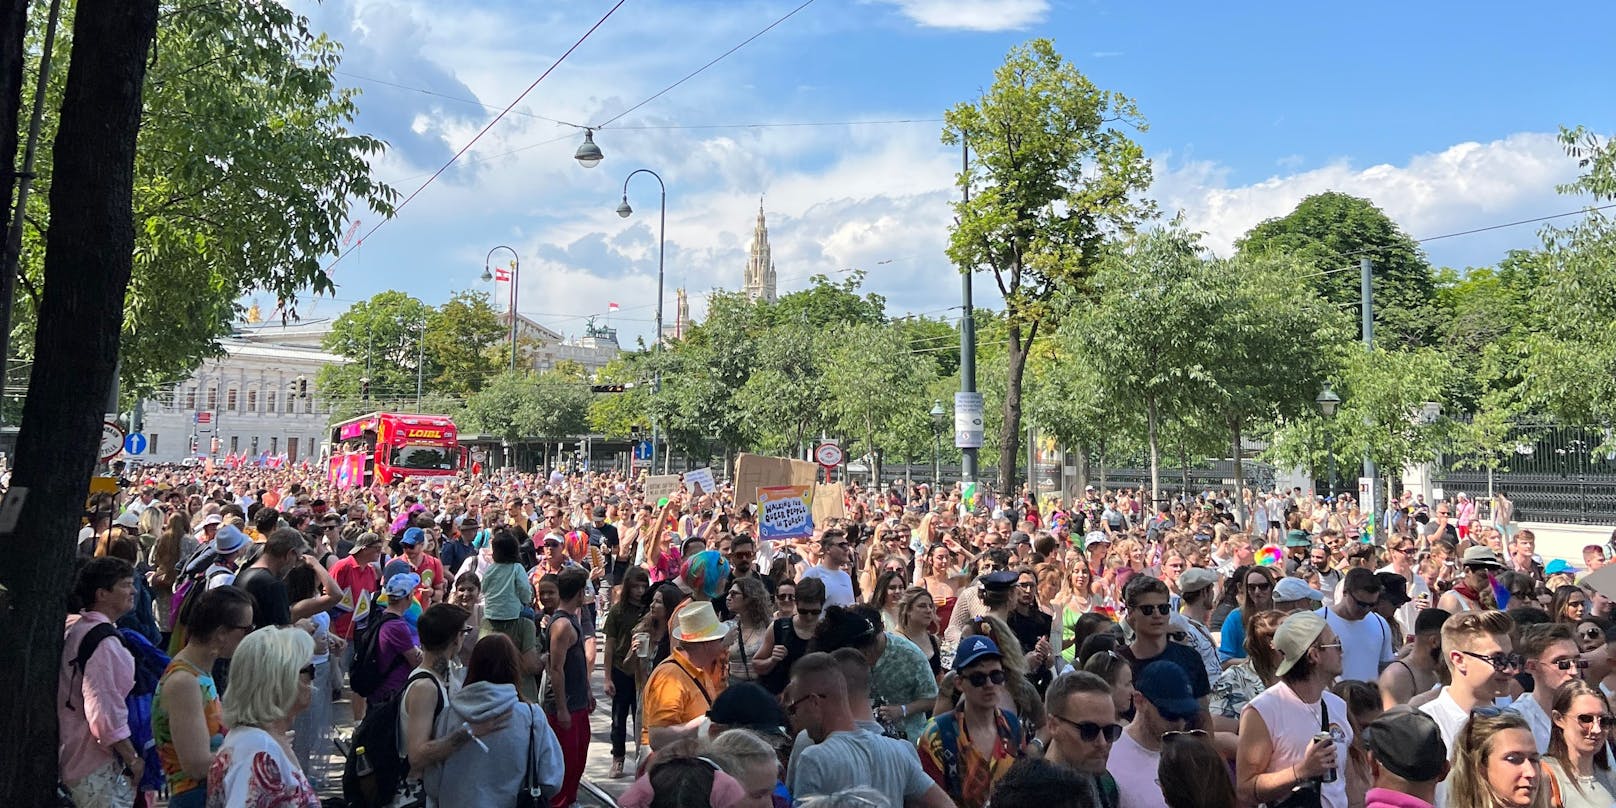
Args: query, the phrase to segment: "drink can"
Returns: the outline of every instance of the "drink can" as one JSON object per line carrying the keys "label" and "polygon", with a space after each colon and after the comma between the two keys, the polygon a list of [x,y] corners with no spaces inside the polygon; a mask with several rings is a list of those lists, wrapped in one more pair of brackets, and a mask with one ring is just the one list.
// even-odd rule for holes
{"label": "drink can", "polygon": [[[1321,731],[1316,733],[1313,737],[1314,742],[1319,744],[1332,743],[1334,738],[1330,732]],[[1319,781],[1326,783],[1334,782],[1338,776],[1335,767],[1331,766],[1324,772]]]}

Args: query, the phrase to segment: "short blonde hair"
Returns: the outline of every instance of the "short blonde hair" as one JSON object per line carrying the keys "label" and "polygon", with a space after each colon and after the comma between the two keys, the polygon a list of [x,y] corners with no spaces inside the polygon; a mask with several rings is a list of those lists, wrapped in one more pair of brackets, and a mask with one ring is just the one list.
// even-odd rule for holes
{"label": "short blonde hair", "polygon": [[1448,660],[1448,665],[1452,665],[1451,655],[1455,652],[1472,651],[1474,642],[1486,636],[1501,638],[1509,638],[1515,627],[1514,621],[1504,612],[1495,610],[1462,612],[1445,621],[1441,629],[1442,653]]}
{"label": "short blonde hair", "polygon": [[298,696],[300,670],[312,661],[314,641],[307,631],[292,627],[265,627],[252,632],[243,639],[232,658],[230,684],[223,699],[223,719],[228,726],[264,726],[287,718],[291,713]]}

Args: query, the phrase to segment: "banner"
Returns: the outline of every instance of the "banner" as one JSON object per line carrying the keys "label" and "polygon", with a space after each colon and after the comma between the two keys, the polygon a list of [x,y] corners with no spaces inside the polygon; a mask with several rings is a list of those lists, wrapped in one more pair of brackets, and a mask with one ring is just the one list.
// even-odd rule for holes
{"label": "banner", "polygon": [[774,540],[808,538],[813,534],[813,522],[812,511],[814,486],[809,485],[772,486],[758,489],[758,516],[759,538],[763,540]]}
{"label": "banner", "polygon": [[684,486],[692,496],[698,496],[702,494],[712,494],[716,488],[714,477],[710,468],[701,468],[684,473]]}
{"label": "banner", "polygon": [[654,504],[671,495],[680,488],[679,475],[654,475],[647,478],[644,489],[646,502]]}

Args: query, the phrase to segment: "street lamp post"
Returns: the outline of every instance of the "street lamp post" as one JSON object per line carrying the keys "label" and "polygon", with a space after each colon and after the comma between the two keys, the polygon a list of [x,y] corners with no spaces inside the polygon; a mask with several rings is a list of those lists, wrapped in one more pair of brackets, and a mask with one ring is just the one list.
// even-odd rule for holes
{"label": "street lamp post", "polygon": [[416,411],[419,415],[422,406],[423,390],[424,346],[425,322],[423,321],[417,331],[418,354],[417,371]]}
{"label": "street lamp post", "polygon": [[491,256],[497,251],[503,249],[509,251],[513,257],[510,280],[510,293],[509,297],[511,322],[510,327],[510,365],[513,372],[517,369],[517,312],[519,277],[519,256],[513,248],[505,245],[500,245],[491,249],[485,257],[485,268],[481,278],[485,282],[495,280],[490,268]]}
{"label": "street lamp post", "polygon": [[940,490],[941,486],[940,479],[940,438],[946,413],[940,400],[936,400],[929,413],[931,417],[932,430],[934,434],[934,476],[933,481],[934,489]]}
{"label": "street lamp post", "polygon": [[1327,488],[1331,501],[1335,496],[1335,479],[1336,473],[1334,452],[1330,434],[1330,424],[1337,409],[1341,402],[1340,396],[1333,391],[1331,382],[1327,380],[1323,383],[1323,388],[1315,400],[1325,420],[1324,426],[1328,468],[1327,475]]}
{"label": "street lamp post", "polygon": [[[644,168],[634,170],[625,178],[621,202],[616,211],[619,216],[626,219],[634,213],[627,198],[629,181],[637,174],[647,174],[658,180],[660,191],[660,208],[657,296],[656,302],[653,350],[660,351],[662,342],[665,259],[666,188],[663,179],[654,171]],[[652,454],[648,461],[648,467],[655,468],[658,450],[659,434],[659,424],[653,415],[652,428]],[[653,398],[660,392],[660,365],[653,380]],[[584,147],[594,147],[592,140],[586,131],[586,141],[579,151],[579,159],[582,163]],[[663,454],[664,474],[668,472],[668,457]],[[585,166],[593,164],[585,162]]]}

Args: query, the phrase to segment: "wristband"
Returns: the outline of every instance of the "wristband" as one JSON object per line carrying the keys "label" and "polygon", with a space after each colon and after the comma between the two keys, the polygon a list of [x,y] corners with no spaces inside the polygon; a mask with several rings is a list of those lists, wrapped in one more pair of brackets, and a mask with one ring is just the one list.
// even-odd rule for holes
{"label": "wristband", "polygon": [[907,706],[905,703],[904,705],[900,705],[901,709],[901,716],[906,719],[907,715]]}

